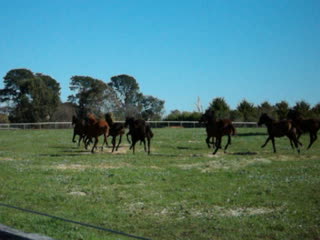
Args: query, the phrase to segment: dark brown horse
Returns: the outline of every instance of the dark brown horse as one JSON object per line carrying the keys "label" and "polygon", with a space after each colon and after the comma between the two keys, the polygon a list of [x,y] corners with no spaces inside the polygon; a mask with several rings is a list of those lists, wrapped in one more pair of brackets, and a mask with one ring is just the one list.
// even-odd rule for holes
{"label": "dark brown horse", "polygon": [[[112,136],[112,151],[113,153],[115,149],[117,151],[122,140],[122,136],[125,132],[125,127],[123,123],[114,123],[112,117],[110,113],[107,113],[105,116],[105,118],[107,122],[110,127],[109,134],[109,136]],[[116,144],[116,139],[118,135],[119,137],[119,141],[117,147]]]}
{"label": "dark brown horse", "polygon": [[74,142],[75,144],[76,140],[75,139],[76,135],[79,135],[78,146],[80,146],[80,141],[84,139],[86,134],[85,133],[85,120],[83,119],[81,119],[75,116],[73,116],[72,119],[72,124],[74,127],[72,142]]}
{"label": "dark brown horse", "polygon": [[[105,120],[101,119],[95,119],[97,118],[93,115],[95,114],[88,114],[87,122],[86,127],[86,133],[87,139],[95,138],[93,139],[95,140],[91,151],[93,154],[95,149],[98,142],[98,137],[102,135],[104,136],[104,141],[102,145],[102,150],[104,145],[107,141],[107,138],[109,134],[109,130],[110,128],[108,124]],[[87,140],[85,143],[87,149],[88,142]]]}
{"label": "dark brown horse", "polygon": [[[126,117],[125,124],[126,127],[129,126],[129,132],[131,136],[132,140],[131,144],[130,149],[133,149],[133,153],[135,153],[135,144],[139,141],[141,141],[144,145],[144,150],[150,154],[150,146],[151,138],[153,137],[153,133],[150,128],[149,124],[146,123],[145,120],[139,119],[135,119],[132,117]],[[147,139],[147,147],[146,149],[146,144],[145,139]]]}
{"label": "dark brown horse", "polygon": [[231,135],[235,135],[235,129],[233,125],[231,120],[227,119],[216,119],[214,111],[208,109],[201,117],[199,121],[201,123],[205,123],[206,125],[206,129],[207,135],[206,142],[209,148],[210,146],[210,139],[216,139],[215,144],[214,142],[215,149],[213,153],[213,154],[217,154],[216,153],[221,146],[222,137],[225,135],[229,136],[228,137],[228,141],[224,149],[225,153],[229,145],[231,145]]}
{"label": "dark brown horse", "polygon": [[295,127],[296,127],[297,131],[297,139],[299,139],[302,134],[305,133],[309,133],[310,139],[309,145],[308,145],[307,149],[309,149],[317,139],[317,133],[320,127],[320,120],[311,118],[307,119],[303,119],[301,115],[298,111],[294,110],[289,110],[287,117],[287,118],[292,120]]}
{"label": "dark brown horse", "polygon": [[287,136],[289,139],[292,146],[292,141],[293,143],[299,154],[300,152],[299,145],[303,145],[298,141],[296,134],[296,129],[294,126],[293,122],[290,120],[286,120],[276,121],[274,120],[265,113],[263,113],[260,117],[258,124],[260,126],[263,124],[265,124],[267,128],[268,134],[269,135],[265,143],[261,146],[262,148],[266,146],[270,139],[272,141],[274,153],[276,153],[275,141],[275,137],[280,137]]}

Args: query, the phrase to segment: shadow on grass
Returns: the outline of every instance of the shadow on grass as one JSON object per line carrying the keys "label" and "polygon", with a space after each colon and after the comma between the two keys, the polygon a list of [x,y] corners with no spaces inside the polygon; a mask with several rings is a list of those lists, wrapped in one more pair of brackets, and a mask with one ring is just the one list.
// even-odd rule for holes
{"label": "shadow on grass", "polygon": [[197,147],[189,147],[180,146],[176,147],[177,149],[182,150],[200,150],[203,148]]}
{"label": "shadow on grass", "polygon": [[241,137],[245,137],[256,136],[265,136],[269,135],[266,133],[256,132],[252,133],[254,132],[250,133],[238,133],[234,136],[237,137],[237,136]]}
{"label": "shadow on grass", "polygon": [[241,152],[227,153],[225,154],[234,155],[256,155],[259,153],[255,152],[251,152],[249,151],[247,152]]}
{"label": "shadow on grass", "polygon": [[154,156],[167,157],[178,157],[182,155],[177,154],[173,154],[159,153],[153,153],[151,152],[150,156]]}

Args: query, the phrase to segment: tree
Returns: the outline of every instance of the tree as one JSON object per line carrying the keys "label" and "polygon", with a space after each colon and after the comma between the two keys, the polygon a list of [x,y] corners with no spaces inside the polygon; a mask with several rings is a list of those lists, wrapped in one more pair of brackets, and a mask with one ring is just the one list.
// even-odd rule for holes
{"label": "tree", "polygon": [[230,109],[229,105],[228,105],[223,97],[218,97],[213,99],[209,106],[209,110],[210,109],[214,111],[215,111],[215,115],[216,117],[221,119],[222,118],[229,118],[230,116]]}
{"label": "tree", "polygon": [[289,105],[286,101],[282,101],[280,102],[275,104],[275,111],[277,115],[279,120],[282,120],[287,118],[287,115],[289,111]]}
{"label": "tree", "polygon": [[310,104],[302,100],[303,101],[296,102],[296,105],[292,108],[302,114],[303,117],[309,117],[310,113],[310,111],[311,107]]}
{"label": "tree", "polygon": [[142,108],[141,103],[143,96],[140,92],[138,83],[134,77],[124,74],[120,75],[119,75],[111,77],[111,81],[108,85],[115,91],[117,98],[121,104],[122,111],[124,111],[126,116],[127,115],[136,115],[136,114],[141,112]]}
{"label": "tree", "polygon": [[115,115],[122,118],[126,116],[130,116],[141,117],[148,119],[160,119],[163,113],[164,105],[164,101],[152,96],[147,96],[143,95],[140,91],[139,86],[135,78],[131,76],[124,74],[111,77],[111,82],[108,84],[113,90],[119,103],[119,111]]}
{"label": "tree", "polygon": [[36,75],[27,69],[13,69],[8,72],[4,78],[4,89],[0,89],[0,101],[6,103],[9,108],[9,118],[11,122],[32,122],[45,121],[49,120],[60,102],[60,86],[58,82],[50,76],[38,73]]}
{"label": "tree", "polygon": [[142,104],[142,110],[141,114],[144,119],[155,120],[160,120],[162,115],[163,115],[164,104],[165,102],[164,101],[159,99],[152,96],[143,96],[141,104]]}
{"label": "tree", "polygon": [[198,121],[200,118],[202,114],[202,113],[194,111],[195,112],[189,112],[185,111],[181,112],[178,110],[172,110],[169,115],[163,120],[168,121]]}
{"label": "tree", "polygon": [[164,120],[169,121],[177,121],[179,117],[181,114],[181,112],[180,111],[176,109],[177,110],[173,110],[166,116]]}
{"label": "tree", "polygon": [[66,122],[71,121],[72,117],[78,113],[76,112],[77,106],[69,102],[67,102],[59,104],[58,108],[57,108],[52,117],[52,121],[62,122]]}
{"label": "tree", "polygon": [[275,108],[267,101],[265,101],[259,105],[258,108],[259,114],[265,113],[269,115],[270,117],[274,117],[275,115]]}
{"label": "tree", "polygon": [[107,110],[115,110],[110,108],[112,108],[118,104],[118,102],[115,93],[112,88],[102,81],[88,76],[72,76],[70,84],[70,89],[76,93],[69,96],[67,101],[69,101],[77,106],[77,111],[79,116],[82,117],[86,116],[87,113],[91,112],[97,115],[100,115]]}
{"label": "tree", "polygon": [[320,103],[317,104],[313,107],[311,111],[312,111],[313,117],[320,118]]}
{"label": "tree", "polygon": [[242,115],[243,122],[244,121],[248,122],[253,121],[257,121],[257,110],[253,104],[244,99],[244,100],[241,101],[237,107],[238,112]]}

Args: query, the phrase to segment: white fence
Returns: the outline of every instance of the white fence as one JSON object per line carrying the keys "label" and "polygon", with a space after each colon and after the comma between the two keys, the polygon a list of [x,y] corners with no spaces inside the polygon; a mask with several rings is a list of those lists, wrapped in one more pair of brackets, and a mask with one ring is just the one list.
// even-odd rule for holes
{"label": "white fence", "polygon": [[[16,123],[4,124],[0,124],[0,129],[66,129],[71,128],[73,127],[71,122],[42,122],[40,123]],[[204,127],[204,125],[199,123],[196,121],[148,121],[151,126],[151,127],[155,128],[172,127],[177,127],[193,128]],[[233,122],[234,126],[237,127],[258,127],[256,122]]]}

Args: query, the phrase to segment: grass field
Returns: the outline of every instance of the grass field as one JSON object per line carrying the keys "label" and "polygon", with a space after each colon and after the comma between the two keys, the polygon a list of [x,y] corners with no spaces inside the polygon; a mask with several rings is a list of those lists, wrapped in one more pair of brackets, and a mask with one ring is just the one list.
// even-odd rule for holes
{"label": "grass field", "polygon": [[[92,154],[71,142],[72,130],[5,130],[0,132],[0,202],[38,211],[73,220],[92,224],[152,239],[181,239],[186,240],[219,239],[314,239],[320,240],[320,140],[308,152],[303,147],[300,155],[292,150],[287,139],[276,139],[278,153],[273,154],[271,143],[263,149],[259,148],[266,140],[265,129],[238,129],[238,136],[234,137],[226,155],[220,150],[215,157],[205,143],[205,130],[201,129],[164,128],[153,130],[155,135],[152,144],[150,157],[142,151],[142,146],[137,145],[137,152],[134,156],[128,149],[128,142],[124,140],[118,154],[111,154],[109,149]],[[123,236],[90,229],[76,225],[3,207],[0,207],[0,223],[28,232],[38,233],[57,239],[131,239]],[[303,136],[301,140],[307,146],[309,136]]]}

